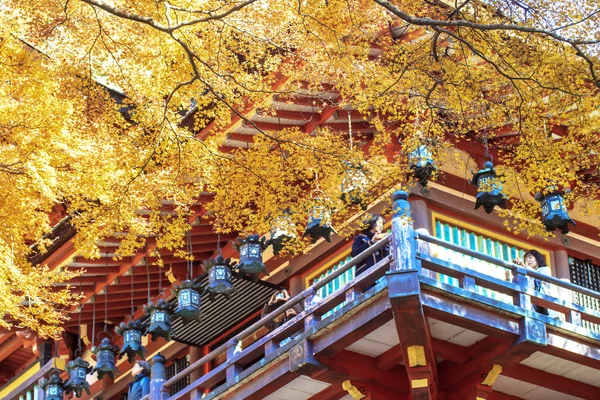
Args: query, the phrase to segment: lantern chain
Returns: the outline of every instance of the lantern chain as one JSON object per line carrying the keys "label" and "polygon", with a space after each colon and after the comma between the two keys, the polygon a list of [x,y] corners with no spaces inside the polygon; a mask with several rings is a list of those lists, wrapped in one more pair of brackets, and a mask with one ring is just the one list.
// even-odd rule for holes
{"label": "lantern chain", "polygon": [[[107,284],[104,289],[105,301],[105,305],[104,312],[105,316],[104,321],[104,332],[107,333],[107,322],[108,318],[107,313],[107,305],[108,291],[108,287],[109,285]],[[108,258],[109,254],[110,253],[106,252],[105,265],[105,274],[108,279]]]}
{"label": "lantern chain", "polygon": [[[80,304],[79,307],[78,326],[79,325],[78,345],[78,349],[80,357],[82,355],[81,346],[82,327],[81,323],[82,318],[81,317],[83,310],[83,304]],[[83,272],[80,276],[80,285],[82,289],[83,287]]]}
{"label": "lantern chain", "polygon": [[93,310],[91,311],[93,312],[92,319],[92,336],[91,343],[93,347],[95,343],[95,335],[96,315],[96,303],[97,299],[96,288],[96,282],[94,282],[93,285],[94,296],[94,300],[92,306]]}
{"label": "lantern chain", "polygon": [[487,128],[484,128],[484,134],[483,141],[485,150],[485,154],[484,159],[491,159],[491,156],[489,152],[488,136],[487,132]]}
{"label": "lantern chain", "polygon": [[133,264],[130,270],[131,284],[130,282],[131,290],[131,315],[130,320],[133,320],[134,312],[134,267]]}
{"label": "lantern chain", "polygon": [[189,230],[186,235],[187,237],[187,249],[189,256],[188,255],[187,266],[187,279],[190,280],[192,279],[192,273],[193,263],[191,259],[192,255],[192,254],[191,234]]}
{"label": "lantern chain", "polygon": [[218,234],[218,238],[217,249],[219,255],[222,255],[221,250],[221,235],[219,230]]}
{"label": "lantern chain", "polygon": [[351,113],[351,109],[349,105],[347,108],[348,125],[349,135],[349,139],[350,151],[354,150],[353,149],[353,139],[352,128]]}
{"label": "lantern chain", "polygon": [[[148,303],[149,303],[151,299],[150,294],[150,276],[149,261],[148,257],[147,242],[145,245],[145,260],[147,276],[147,291]],[[133,299],[133,295],[132,293],[132,297]]]}

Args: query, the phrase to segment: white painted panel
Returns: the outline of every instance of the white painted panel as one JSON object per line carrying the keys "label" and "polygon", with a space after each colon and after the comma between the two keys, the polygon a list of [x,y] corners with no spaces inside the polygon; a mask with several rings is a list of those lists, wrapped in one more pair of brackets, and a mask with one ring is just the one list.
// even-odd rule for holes
{"label": "white painted panel", "polygon": [[367,339],[362,338],[346,348],[348,350],[373,357],[377,357],[394,346],[384,344]]}
{"label": "white painted panel", "polygon": [[327,388],[329,384],[303,376],[301,376],[290,382],[288,384],[274,392],[270,395],[264,398],[264,400],[304,400],[308,399],[317,393]]}
{"label": "white painted panel", "polygon": [[397,332],[395,325],[391,326],[385,324],[380,327],[374,331],[365,336],[364,338],[372,341],[381,343],[390,346],[394,346],[399,344],[399,340]]}
{"label": "white painted panel", "polygon": [[430,318],[430,328],[431,336],[438,339],[445,341],[455,336],[461,332],[465,330],[464,328],[449,324],[442,321],[437,320],[433,320],[432,324]]}
{"label": "white painted panel", "polygon": [[499,376],[496,382],[493,386],[493,389],[510,395],[523,398],[524,395],[534,390],[537,386],[521,381],[503,376]]}
{"label": "white painted panel", "polygon": [[547,354],[541,352],[537,352],[520,363],[522,364],[557,375],[561,376],[595,386],[600,388],[600,372],[592,368],[585,366]]}
{"label": "white painted panel", "polygon": [[448,342],[462,346],[468,347],[481,340],[486,337],[486,335],[473,331],[469,330],[465,330],[449,339]]}
{"label": "white painted panel", "polygon": [[515,379],[500,375],[493,387],[494,391],[502,392],[507,394],[529,400],[583,400],[580,398],[555,391]]}
{"label": "white painted panel", "polygon": [[557,393],[549,389],[544,388],[537,386],[539,387],[537,387],[531,391],[523,395],[523,399],[532,400],[544,400],[555,393]]}
{"label": "white painted panel", "polygon": [[305,376],[302,376],[288,383],[285,387],[292,389],[309,393],[313,395],[325,389],[330,386],[330,384],[313,379]]}
{"label": "white painted panel", "polygon": [[295,390],[284,386],[271,395],[275,397],[271,399],[269,396],[264,399],[275,400],[275,399],[296,400],[308,400],[312,395],[311,393]]}

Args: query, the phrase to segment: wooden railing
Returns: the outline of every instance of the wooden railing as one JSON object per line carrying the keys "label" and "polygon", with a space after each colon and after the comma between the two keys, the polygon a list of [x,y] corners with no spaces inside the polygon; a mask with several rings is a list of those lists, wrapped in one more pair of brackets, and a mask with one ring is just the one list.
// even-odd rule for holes
{"label": "wooden railing", "polygon": [[[581,326],[582,320],[600,324],[600,312],[574,304],[568,294],[573,292],[600,299],[600,293],[570,283],[442,240],[432,236],[414,232],[408,218],[408,202],[403,194],[395,197],[395,201],[403,198],[402,213],[396,211],[392,225],[392,235],[380,241],[326,277],[292,298],[277,309],[250,326],[179,373],[167,380],[164,371],[164,360],[154,360],[150,399],[173,400],[188,397],[198,399],[203,389],[218,386],[214,391],[219,393],[249,377],[269,363],[281,358],[291,347],[300,341],[317,335],[321,329],[343,317],[345,313],[357,311],[368,302],[368,298],[379,298],[387,286],[386,280],[379,280],[387,270],[398,271],[418,271],[421,285],[430,288],[481,303],[517,317],[530,317],[538,319],[556,328],[600,340],[600,335]],[[494,264],[512,272],[513,278],[511,282],[495,278],[482,271],[459,266],[426,254],[418,254],[418,239],[468,256]],[[391,241],[392,246],[390,255],[327,297],[313,304],[313,298],[319,289],[360,263]],[[234,351],[237,344],[287,310],[302,303],[305,309],[292,319],[256,341],[238,353]],[[192,382],[185,388],[170,397],[167,388],[222,355],[226,355],[226,361]],[[533,279],[549,283],[561,291],[560,299],[534,290]],[[506,295],[513,302],[505,302],[477,293],[477,286]],[[453,277],[459,281],[459,287],[438,281],[430,271]],[[539,314],[533,310],[532,303],[547,308],[561,318]],[[320,318],[326,313],[346,301],[342,310],[335,311],[325,318]],[[280,343],[284,338],[293,338],[287,343]]]}
{"label": "wooden railing", "polygon": [[[513,299],[512,305],[532,313],[532,303],[550,310],[550,315],[546,316],[536,313],[536,318],[541,319],[548,323],[590,336],[600,341],[600,335],[583,328],[582,321],[588,321],[596,324],[600,323],[600,313],[595,310],[578,305],[572,302],[572,293],[582,294],[600,300],[600,293],[542,273],[515,265],[455,244],[450,243],[429,235],[418,233],[415,237],[426,242],[455,251],[468,256],[497,265],[511,271],[513,276],[512,283],[489,276],[485,272],[458,266],[448,262],[440,260],[429,255],[420,254],[416,257],[421,261],[422,267],[438,273],[454,277],[459,280],[461,288],[471,292],[475,292],[475,285],[508,295]],[[533,279],[555,286],[560,294],[560,298],[539,292],[534,290]],[[482,296],[473,295],[473,298],[488,304],[498,305],[498,301]],[[452,292],[451,285],[429,282],[435,286]],[[572,327],[562,323],[562,319]]]}
{"label": "wooden railing", "polygon": [[[383,276],[392,258],[387,257],[372,267],[366,272],[347,284],[316,304],[312,300],[318,290],[351,268],[361,263],[374,252],[389,243],[389,237],[380,241],[363,253],[349,261],[337,270],[297,295],[291,298],[281,306],[244,330],[222,345],[171,378],[164,382],[164,388],[160,389],[162,398],[166,398],[164,393],[171,385],[207,364],[222,354],[227,353],[227,361],[213,369],[199,379],[190,383],[187,387],[168,398],[172,400],[183,398],[189,394],[197,394],[200,389],[211,386],[225,379],[227,383],[233,383],[242,370],[242,366],[259,358],[269,359],[279,350],[289,349],[291,343],[280,346],[279,342],[288,337],[297,336],[299,332],[306,332],[320,323],[325,323],[340,317],[339,313],[334,313],[322,321],[319,317],[345,301],[353,300],[362,293],[362,289],[367,287]],[[234,354],[237,343],[253,333],[289,309],[302,302],[305,310],[292,319],[255,342],[238,354]]]}
{"label": "wooden railing", "polygon": [[27,369],[18,377],[23,381],[16,383],[14,387],[10,387],[10,384],[5,386],[5,387],[0,393],[1,399],[13,399],[18,400],[22,398],[27,399],[43,398],[43,392],[39,386],[39,380],[47,375],[55,366],[55,360],[51,359],[44,365],[35,364],[35,370]]}

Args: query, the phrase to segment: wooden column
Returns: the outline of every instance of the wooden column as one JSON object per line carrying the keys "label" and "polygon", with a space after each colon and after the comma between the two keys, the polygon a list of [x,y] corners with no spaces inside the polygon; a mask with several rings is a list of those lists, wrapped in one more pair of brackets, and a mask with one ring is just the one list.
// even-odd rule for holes
{"label": "wooden column", "polygon": [[409,201],[410,206],[410,210],[413,221],[413,225],[416,229],[420,228],[424,228],[428,230],[428,232],[432,233],[432,225],[429,211],[426,202],[420,198],[416,198]]}
{"label": "wooden column", "polygon": [[390,271],[386,273],[388,284],[388,293],[403,356],[409,380],[412,399],[434,399],[438,397],[437,380],[437,364],[432,348],[428,322],[424,314],[421,302],[421,289],[419,279],[420,266],[416,258],[417,245],[411,221],[411,214],[407,192],[399,191],[392,194],[392,230],[391,253],[394,258]]}

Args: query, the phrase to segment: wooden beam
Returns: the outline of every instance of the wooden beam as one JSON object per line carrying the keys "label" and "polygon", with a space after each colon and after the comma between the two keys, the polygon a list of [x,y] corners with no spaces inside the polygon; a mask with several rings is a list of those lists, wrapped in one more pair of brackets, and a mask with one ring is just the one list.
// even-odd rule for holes
{"label": "wooden beam", "polygon": [[548,345],[540,350],[547,354],[596,369],[600,371],[600,349],[596,347],[591,346],[587,343],[576,339],[572,337],[565,337],[553,332],[548,332],[547,337],[547,341]]}
{"label": "wooden beam", "polygon": [[20,338],[14,334],[0,347],[0,362],[1,362],[22,346],[22,342]]}
{"label": "wooden beam", "polygon": [[334,380],[341,381],[347,380],[358,381],[399,394],[409,395],[409,385],[408,376],[403,366],[397,366],[387,371],[382,371],[377,368],[377,362],[376,358],[345,350],[344,350],[334,355],[320,360],[329,371],[314,376],[315,379],[326,381],[330,381]]}
{"label": "wooden beam", "polygon": [[[438,339],[432,337],[431,342],[435,355],[455,363],[464,363],[469,360],[468,349],[462,346]],[[398,344],[377,357],[377,367],[382,370],[386,371],[403,362],[404,358],[402,352],[402,345]]]}
{"label": "wooden beam", "polygon": [[351,344],[373,331],[392,319],[392,315],[389,302],[385,297],[381,296],[360,312],[355,314],[348,319],[332,328],[327,335],[321,336],[314,341],[313,345],[315,356],[319,359],[330,357],[343,350]]}
{"label": "wooden beam", "polygon": [[342,387],[341,382],[333,382],[330,386],[316,394],[310,397],[308,400],[338,400],[344,397],[348,394]]}
{"label": "wooden beam", "polygon": [[421,295],[418,270],[403,270],[399,269],[392,272],[388,272],[386,276],[388,283],[388,292],[394,316],[396,328],[400,342],[403,357],[411,386],[413,399],[430,399],[437,398],[438,394],[437,362],[433,350],[428,322],[423,310],[420,299]]}
{"label": "wooden beam", "polygon": [[573,396],[591,400],[600,399],[600,388],[571,379],[526,366],[521,364],[518,364],[502,371],[502,375],[549,389]]}
{"label": "wooden beam", "polygon": [[288,358],[283,360],[258,375],[229,391],[224,395],[218,398],[233,400],[241,399],[252,400],[261,400],[298,377],[299,375],[289,371]]}
{"label": "wooden beam", "polygon": [[469,362],[461,366],[446,361],[440,365],[440,389],[447,390],[462,387],[469,382],[478,382],[477,377],[493,369],[493,365],[500,366],[502,370],[518,364],[546,345],[546,327],[543,322],[526,317],[520,322],[520,337],[513,341],[503,341],[490,336],[478,342],[469,348],[468,352],[471,357]]}

